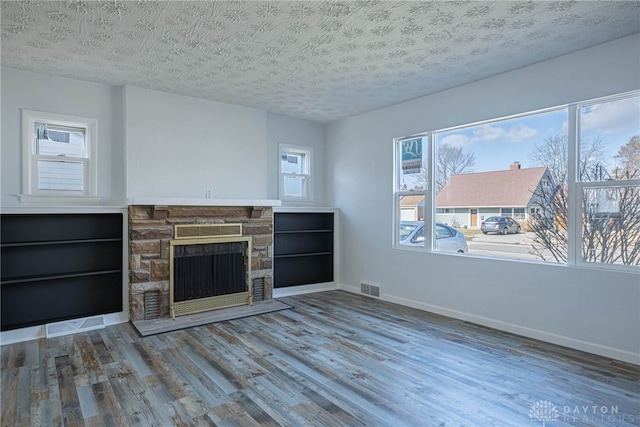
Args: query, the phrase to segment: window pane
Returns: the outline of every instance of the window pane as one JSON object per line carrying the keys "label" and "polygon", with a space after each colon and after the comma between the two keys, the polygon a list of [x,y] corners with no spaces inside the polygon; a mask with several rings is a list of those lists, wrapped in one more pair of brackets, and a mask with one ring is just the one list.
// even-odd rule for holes
{"label": "window pane", "polygon": [[[436,178],[435,221],[461,229],[467,229],[469,254],[554,262],[566,262],[567,233],[559,233],[549,236],[550,228],[555,232],[554,217],[566,215],[566,203],[551,206],[548,202],[566,180],[567,170],[567,111],[563,109],[502,120],[440,132],[434,133]],[[504,225],[497,230],[482,229],[482,222],[493,216],[513,218],[518,224],[511,223],[507,231],[508,237],[504,237]],[[544,204],[546,210],[545,215],[535,228],[527,226],[535,217],[530,213],[538,212]],[[516,232],[519,226],[522,233]]]}
{"label": "window pane", "polygon": [[407,196],[400,196],[398,205],[399,211],[397,217],[399,221],[399,225],[398,244],[405,246],[424,246],[424,219],[425,195],[409,195]]}
{"label": "window pane", "polygon": [[399,206],[400,211],[398,216],[401,220],[406,221],[421,221],[424,219],[425,197],[424,195],[409,195],[407,196],[401,196]]}
{"label": "window pane", "polygon": [[597,263],[629,265],[633,266],[640,265],[640,187],[606,187],[604,188],[585,188],[583,192],[582,243],[582,255],[584,261]]}
{"label": "window pane", "polygon": [[51,125],[35,122],[36,148],[37,154],[44,155],[75,157],[84,158],[87,152],[86,147],[86,130],[81,128],[74,128]]}
{"label": "window pane", "polygon": [[586,182],[604,181],[609,180],[637,179],[640,175],[640,96],[628,98],[607,102],[583,106],[580,109],[579,179]]}
{"label": "window pane", "polygon": [[397,169],[399,173],[398,186],[400,191],[422,191],[427,189],[427,163],[426,148],[427,140],[422,138],[415,138],[413,139],[400,141],[399,146],[400,154],[399,158],[401,163]]}
{"label": "window pane", "polygon": [[305,165],[305,155],[302,153],[294,153],[283,151],[282,154],[282,172],[285,173],[306,174]]}
{"label": "window pane", "polygon": [[286,175],[283,177],[284,181],[284,196],[289,197],[306,197],[306,183],[307,177],[298,175]]}
{"label": "window pane", "polygon": [[66,162],[42,160],[38,160],[38,190],[45,190],[78,191],[84,191],[84,164],[80,162]]}

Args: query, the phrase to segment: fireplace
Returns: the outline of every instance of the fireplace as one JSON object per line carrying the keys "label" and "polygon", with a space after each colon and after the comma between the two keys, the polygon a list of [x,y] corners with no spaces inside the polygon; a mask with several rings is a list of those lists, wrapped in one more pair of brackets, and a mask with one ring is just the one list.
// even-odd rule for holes
{"label": "fireplace", "polygon": [[189,294],[183,301],[179,295],[178,304],[187,301],[196,306],[195,311],[207,310],[231,305],[244,304],[270,299],[272,295],[273,285],[272,257],[273,247],[273,214],[270,206],[135,205],[129,205],[129,301],[130,317],[132,321],[172,318],[182,314],[179,309],[173,314],[171,307],[174,296],[171,290],[172,273],[170,258],[174,256],[175,249],[190,243],[196,247],[207,248],[210,240],[216,243],[230,243],[236,241],[245,246],[246,274],[248,282],[248,295],[241,292],[230,292],[234,297],[218,295],[212,304],[208,302],[202,306],[202,301]]}
{"label": "fireplace", "polygon": [[170,242],[171,249],[170,256],[170,314],[172,318],[180,315],[196,313],[213,309],[252,304],[251,289],[249,285],[251,274],[250,256],[251,252],[251,238],[232,237],[227,238],[176,240]]}

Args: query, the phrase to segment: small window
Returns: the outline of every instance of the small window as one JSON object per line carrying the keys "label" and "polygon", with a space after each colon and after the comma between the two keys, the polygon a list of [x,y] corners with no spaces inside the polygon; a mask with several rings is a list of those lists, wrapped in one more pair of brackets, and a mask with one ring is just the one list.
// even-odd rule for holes
{"label": "small window", "polygon": [[282,200],[297,201],[313,201],[313,188],[311,170],[312,147],[302,147],[280,144],[280,178],[279,187],[280,197]]}
{"label": "small window", "polygon": [[20,200],[25,201],[31,197],[50,196],[61,198],[68,197],[72,198],[96,196],[97,188],[96,152],[97,136],[97,123],[95,119],[26,110],[22,110],[23,138],[23,193]]}

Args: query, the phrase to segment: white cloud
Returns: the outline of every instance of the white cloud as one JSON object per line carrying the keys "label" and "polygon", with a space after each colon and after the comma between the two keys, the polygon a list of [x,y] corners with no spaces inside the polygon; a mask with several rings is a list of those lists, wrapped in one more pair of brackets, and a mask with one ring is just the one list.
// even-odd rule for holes
{"label": "white cloud", "polygon": [[597,104],[584,110],[581,116],[581,126],[584,131],[595,131],[599,133],[611,133],[623,131],[630,131],[637,132],[638,120],[640,116],[640,97],[636,97],[602,104]]}
{"label": "white cloud", "polygon": [[519,142],[523,140],[534,136],[537,134],[537,130],[533,128],[527,126],[524,124],[520,123],[510,128],[507,134],[510,142]]}
{"label": "white cloud", "polygon": [[452,147],[465,147],[471,145],[472,141],[466,135],[460,134],[453,134],[445,137],[441,139],[440,143],[443,145],[448,145]]}
{"label": "white cloud", "polygon": [[478,128],[477,130],[473,131],[474,138],[483,141],[488,141],[497,139],[503,137],[506,133],[505,129],[499,126],[483,125]]}
{"label": "white cloud", "polygon": [[508,142],[519,142],[523,140],[534,136],[537,134],[537,130],[522,123],[519,123],[509,128],[498,126],[486,125],[480,126],[477,130],[473,131],[474,139],[473,137],[473,142],[478,141],[490,141],[500,139],[504,139]]}

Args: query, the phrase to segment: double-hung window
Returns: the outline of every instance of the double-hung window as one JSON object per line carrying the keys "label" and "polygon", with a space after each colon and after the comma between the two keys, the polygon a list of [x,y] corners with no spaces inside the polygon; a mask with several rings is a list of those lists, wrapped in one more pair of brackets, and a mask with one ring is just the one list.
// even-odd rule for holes
{"label": "double-hung window", "polygon": [[97,120],[90,118],[26,110],[22,110],[23,154],[23,179],[21,201],[27,201],[40,197],[55,197],[61,199],[68,198],[74,200],[84,199],[89,200],[97,195],[97,171],[96,164]]}
{"label": "double-hung window", "polygon": [[[640,95],[636,93],[577,105],[570,111],[575,115],[575,131],[577,138],[576,163],[576,219],[573,231],[578,238],[580,251],[576,253],[577,262],[593,265],[640,265]],[[605,150],[600,147],[607,141],[614,141],[615,150]]]}
{"label": "double-hung window", "polygon": [[311,169],[313,151],[311,147],[306,147],[280,144],[279,191],[281,200],[292,201],[307,202],[313,200],[312,167]]}
{"label": "double-hung window", "polygon": [[431,236],[430,218],[432,217],[428,197],[431,193],[428,186],[429,156],[429,139],[427,135],[419,135],[396,141],[394,154],[396,167],[394,177],[396,224],[394,236],[394,245],[408,246],[425,246],[425,234]]}

